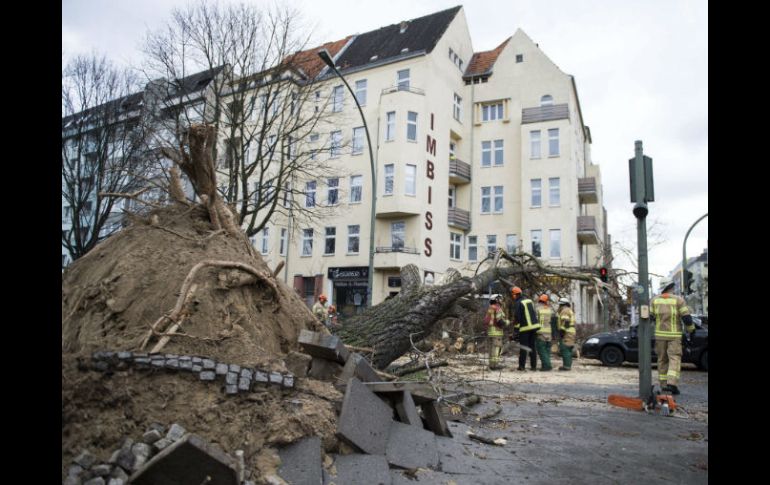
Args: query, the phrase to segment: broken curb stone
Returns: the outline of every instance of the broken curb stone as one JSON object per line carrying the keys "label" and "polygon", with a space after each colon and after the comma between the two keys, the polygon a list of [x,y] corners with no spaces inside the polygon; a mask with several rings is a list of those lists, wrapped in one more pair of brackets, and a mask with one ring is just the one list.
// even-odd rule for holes
{"label": "broken curb stone", "polygon": [[74,463],[80,466],[84,469],[89,469],[96,461],[95,456],[91,454],[88,450],[83,450],[73,461]]}
{"label": "broken curb stone", "polygon": [[393,410],[356,378],[351,378],[348,382],[344,396],[336,434],[344,441],[369,454],[385,454],[389,434],[392,421]]}

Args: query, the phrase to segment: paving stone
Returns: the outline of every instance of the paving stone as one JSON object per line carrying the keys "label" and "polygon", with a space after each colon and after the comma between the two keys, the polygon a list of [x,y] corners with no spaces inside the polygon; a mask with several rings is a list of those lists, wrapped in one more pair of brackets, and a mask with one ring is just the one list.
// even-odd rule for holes
{"label": "paving stone", "polygon": [[415,404],[411,394],[409,391],[405,391],[396,394],[394,399],[395,407],[399,420],[403,423],[418,427],[422,429],[423,427],[422,420],[419,415]]}
{"label": "paving stone", "polygon": [[89,480],[83,483],[83,485],[105,485],[105,480],[101,477],[97,477]]}
{"label": "paving stone", "polygon": [[178,484],[196,484],[207,483],[221,485],[239,485],[235,460],[218,448],[208,443],[198,436],[188,433],[185,437],[165,449],[149,460],[145,466],[130,477],[130,484],[135,485]]}
{"label": "paving stone", "polygon": [[322,478],[321,441],[319,437],[310,437],[294,443],[278,451],[281,459],[281,465],[277,474],[287,482],[293,484],[321,484]]}
{"label": "paving stone", "polygon": [[135,366],[140,369],[146,369],[150,367],[150,364],[151,360],[147,357],[135,357],[133,361]]}
{"label": "paving stone", "polygon": [[196,365],[202,365],[203,361],[202,357],[194,356],[191,359],[193,364]]}
{"label": "paving stone", "polygon": [[241,368],[239,365],[235,364],[230,364],[228,368],[230,373],[231,372],[236,373],[236,374],[240,373],[241,369]]}
{"label": "paving stone", "polygon": [[84,469],[83,467],[77,464],[73,464],[68,468],[68,472],[67,475],[70,476],[74,477],[78,477],[83,473]]}
{"label": "paving stone", "polygon": [[133,356],[134,359],[139,358],[148,358],[149,356],[149,354],[145,352],[135,352],[134,351]]}
{"label": "paving stone", "polygon": [[121,351],[117,353],[117,358],[122,361],[128,361],[132,360],[134,354],[132,352],[128,351]]}
{"label": "paving stone", "polygon": [[97,361],[93,364],[93,368],[98,371],[102,372],[106,372],[110,369],[110,365],[108,362],[104,361]]}
{"label": "paving stone", "polygon": [[296,376],[306,377],[309,370],[312,357],[307,354],[295,351],[293,351],[288,354],[284,360],[287,369]]}
{"label": "paving stone", "polygon": [[351,353],[339,377],[339,386],[343,387],[351,377],[355,377],[364,382],[378,382],[382,380],[369,363],[361,354],[355,353]]}
{"label": "paving stone", "polygon": [[290,389],[294,387],[295,383],[295,378],[293,375],[288,374],[284,375],[282,386]]}
{"label": "paving stone", "polygon": [[166,438],[171,440],[176,441],[182,438],[186,432],[187,432],[185,428],[180,425],[174,422],[169,429],[168,433],[166,434]]}
{"label": "paving stone", "polygon": [[238,374],[232,372],[228,372],[225,376],[225,383],[228,385],[236,385],[238,380]]}
{"label": "paving stone", "polygon": [[467,450],[463,444],[451,438],[436,436],[436,442],[439,460],[439,464],[438,469],[444,472],[451,473],[474,473],[478,471],[472,468],[478,465],[471,460],[471,453]]}
{"label": "paving stone", "polygon": [[182,355],[177,359],[181,362],[186,361],[190,362],[192,361],[192,357],[187,355]]}
{"label": "paving stone", "polygon": [[192,366],[191,371],[194,373],[198,373],[202,371],[203,369],[202,365],[194,364],[192,364]]}
{"label": "paving stone", "polygon": [[436,437],[432,432],[410,425],[398,422],[392,422],[385,451],[388,463],[404,468],[437,468],[439,461],[436,441]]}
{"label": "paving stone", "polygon": [[164,358],[168,360],[169,359],[174,359],[178,360],[179,356],[175,354],[164,354]]}
{"label": "paving stone", "polygon": [[112,464],[129,472],[134,470],[136,459],[131,450],[134,442],[131,438],[126,438],[123,442],[120,449],[116,450],[112,455],[108,461],[108,463]]}
{"label": "paving stone", "polygon": [[240,378],[244,378],[250,380],[253,378],[253,371],[250,369],[241,369],[240,374]]}
{"label": "paving stone", "polygon": [[274,384],[281,385],[283,381],[283,375],[278,372],[270,372],[269,376],[269,380],[270,384]]}
{"label": "paving stone", "polygon": [[188,360],[180,360],[179,363],[179,370],[184,371],[192,371],[193,367],[192,361]]}
{"label": "paving stone", "polygon": [[420,405],[426,422],[426,428],[441,436],[452,437],[452,435],[448,427],[445,419],[441,411],[440,406],[437,401],[434,401],[423,403]]}
{"label": "paving stone", "polygon": [[357,378],[351,378],[347,385],[344,397],[336,434],[341,439],[347,443],[369,454],[385,454],[393,414],[393,410],[376,395],[368,389]]}
{"label": "paving stone", "polygon": [[107,481],[107,485],[126,485],[127,482],[128,481],[120,478],[110,478],[108,482]]}
{"label": "paving stone", "polygon": [[224,363],[217,363],[216,366],[215,371],[217,375],[226,375],[228,372],[228,365]]}
{"label": "paving stone", "polygon": [[254,374],[254,381],[259,383],[263,383],[267,384],[269,381],[269,377],[267,373],[259,370],[255,369]]}
{"label": "paving stone", "polygon": [[171,440],[166,438],[163,438],[153,443],[153,447],[157,450],[160,451],[166,448],[175,442]]}
{"label": "paving stone", "polygon": [[132,446],[131,450],[135,457],[134,469],[140,469],[152,454],[152,448],[148,445],[144,443],[136,443]]}
{"label": "paving stone", "polygon": [[347,455],[336,456],[334,465],[337,471],[337,478],[331,481],[341,485],[348,484],[375,484],[391,485],[391,477],[388,463],[385,456],[378,455],[351,454]]}
{"label": "paving stone", "polygon": [[108,464],[102,464],[91,467],[91,473],[96,476],[100,476],[104,477],[109,476],[112,470],[112,466]]}
{"label": "paving stone", "polygon": [[238,390],[243,391],[249,391],[251,386],[251,379],[242,377],[240,377],[238,381]]}
{"label": "paving stone", "polygon": [[209,370],[205,370],[200,372],[199,376],[200,380],[207,381],[214,381],[216,377],[216,375],[214,371]]}
{"label": "paving stone", "polygon": [[210,359],[204,359],[203,358],[202,363],[203,368],[207,370],[211,369],[212,370],[216,368],[216,362]]}
{"label": "paving stone", "polygon": [[64,485],[82,485],[82,481],[79,478],[71,476],[67,476],[62,483]]}
{"label": "paving stone", "polygon": [[312,357],[311,366],[307,376],[320,380],[329,381],[336,383],[338,382],[338,378],[341,374],[343,369],[342,365],[337,362],[328,360],[322,358]]}
{"label": "paving stone", "polygon": [[179,363],[178,359],[167,359],[166,362],[166,368],[172,370],[178,370],[179,368]]}
{"label": "paving stone", "polygon": [[237,394],[238,392],[238,386],[234,384],[229,384],[225,385],[225,394],[230,395]]}
{"label": "paving stone", "polygon": [[151,367],[154,369],[160,369],[165,368],[165,359],[160,358],[162,359],[152,359],[151,362]]}
{"label": "paving stone", "polygon": [[110,472],[110,477],[114,479],[123,480],[124,483],[127,483],[129,478],[128,474],[121,467],[115,466],[117,467],[113,467],[113,469],[111,473]]}
{"label": "paving stone", "polygon": [[152,444],[162,438],[162,433],[155,429],[152,429],[143,434],[142,438],[142,442],[148,444]]}
{"label": "paving stone", "polygon": [[83,450],[78,456],[73,459],[73,463],[74,463],[80,466],[84,469],[88,469],[96,463],[96,457],[87,450]]}
{"label": "paving stone", "polygon": [[334,361],[344,365],[347,360],[350,353],[339,338],[335,336],[307,330],[301,330],[298,341],[304,352],[314,357]]}

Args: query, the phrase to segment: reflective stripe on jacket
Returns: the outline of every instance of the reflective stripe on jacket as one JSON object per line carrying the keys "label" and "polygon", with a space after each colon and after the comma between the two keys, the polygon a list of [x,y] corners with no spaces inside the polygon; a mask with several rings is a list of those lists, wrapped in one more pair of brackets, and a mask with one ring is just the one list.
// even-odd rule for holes
{"label": "reflective stripe on jacket", "polygon": [[[675,340],[681,338],[682,334],[682,325],[679,320],[683,316],[691,314],[684,299],[678,296],[665,293],[654,298],[651,302],[651,312],[655,318],[655,338],[665,340]],[[690,332],[694,330],[694,325],[689,325],[686,330]]]}
{"label": "reflective stripe on jacket", "polygon": [[[537,320],[537,313],[535,310],[533,300],[526,298],[522,298],[516,301],[515,312],[516,324],[514,328],[518,329],[519,332],[525,332],[541,328],[540,324]],[[526,325],[522,326],[525,320]]]}
{"label": "reflective stripe on jacket", "polygon": [[559,330],[567,333],[576,334],[575,323],[575,315],[571,308],[564,306],[559,312],[559,322],[558,326]]}
{"label": "reflective stripe on jacket", "polygon": [[545,305],[538,305],[538,315],[539,323],[541,327],[537,331],[538,335],[546,336],[546,340],[550,340],[551,334],[551,326],[550,322],[553,315],[553,310],[549,306]]}
{"label": "reflective stripe on jacket", "polygon": [[493,304],[489,306],[484,318],[484,323],[487,327],[487,332],[488,336],[498,337],[504,335],[503,329],[496,326],[494,323],[502,319],[504,326],[510,326],[510,321],[506,318],[505,314],[500,305]]}

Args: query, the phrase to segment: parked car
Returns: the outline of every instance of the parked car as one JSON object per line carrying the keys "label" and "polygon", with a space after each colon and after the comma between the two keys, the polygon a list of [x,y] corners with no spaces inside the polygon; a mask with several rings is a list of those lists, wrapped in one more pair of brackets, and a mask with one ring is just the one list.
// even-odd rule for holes
{"label": "parked car", "polygon": [[[583,343],[581,350],[581,357],[600,359],[605,366],[618,366],[625,362],[638,363],[638,326],[634,325],[627,329],[623,329],[612,332],[605,332],[592,335]],[[691,344],[686,344],[684,334],[682,339],[683,347],[682,362],[694,363],[702,370],[708,370],[708,328],[698,316],[692,316],[693,322],[696,327],[695,335]],[[657,356],[655,352],[655,340],[653,334],[651,352],[653,362],[657,362]]]}

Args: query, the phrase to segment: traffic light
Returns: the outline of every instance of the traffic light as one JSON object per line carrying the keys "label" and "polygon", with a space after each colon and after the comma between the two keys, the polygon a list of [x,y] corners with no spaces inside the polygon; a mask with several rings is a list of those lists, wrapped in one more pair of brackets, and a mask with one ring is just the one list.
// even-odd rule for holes
{"label": "traffic light", "polygon": [[685,270],[684,273],[684,286],[683,293],[686,295],[693,293],[691,286],[693,282],[693,274],[690,270]]}
{"label": "traffic light", "polygon": [[599,271],[600,275],[600,278],[602,282],[607,282],[608,280],[608,270],[606,267],[602,267]]}

